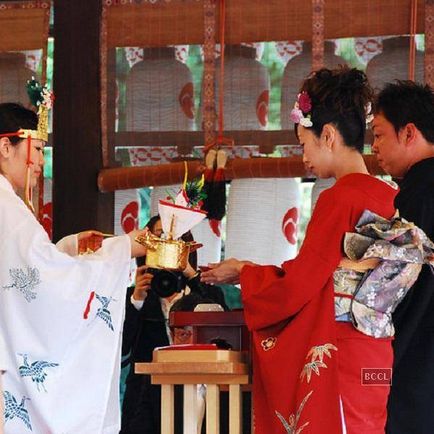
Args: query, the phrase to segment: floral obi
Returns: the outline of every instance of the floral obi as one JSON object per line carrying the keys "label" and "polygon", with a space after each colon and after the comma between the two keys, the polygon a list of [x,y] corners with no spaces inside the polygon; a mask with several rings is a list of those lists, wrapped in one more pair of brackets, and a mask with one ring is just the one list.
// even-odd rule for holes
{"label": "floral obi", "polygon": [[378,338],[394,336],[394,327],[392,321],[392,314],[416,280],[424,264],[433,264],[434,245],[420,228],[402,218],[395,217],[390,220],[385,219],[365,209],[355,228],[356,233],[346,233],[344,240],[344,251],[347,257],[356,264],[367,259],[375,258],[379,260],[373,268],[363,272],[346,265],[338,268],[334,273],[335,309],[336,318],[347,316],[357,330],[367,335]]}

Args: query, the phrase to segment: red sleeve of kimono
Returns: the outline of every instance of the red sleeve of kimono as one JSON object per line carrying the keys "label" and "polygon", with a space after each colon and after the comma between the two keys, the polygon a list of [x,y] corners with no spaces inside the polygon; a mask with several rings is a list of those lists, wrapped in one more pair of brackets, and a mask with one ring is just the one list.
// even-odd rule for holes
{"label": "red sleeve of kimono", "polygon": [[354,228],[352,208],[341,194],[335,188],[322,193],[318,201],[307,229],[305,239],[298,255],[295,259],[284,262],[281,268],[273,266],[244,266],[241,273],[241,291],[244,307],[245,320],[250,330],[256,330],[273,325],[296,314],[324,288],[339,263],[342,256],[342,242],[344,233]]}

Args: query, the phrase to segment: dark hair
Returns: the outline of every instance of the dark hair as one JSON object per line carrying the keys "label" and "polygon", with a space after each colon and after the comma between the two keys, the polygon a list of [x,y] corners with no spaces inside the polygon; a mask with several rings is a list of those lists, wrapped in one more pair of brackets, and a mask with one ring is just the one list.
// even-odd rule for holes
{"label": "dark hair", "polygon": [[153,231],[155,226],[157,222],[161,220],[160,216],[158,215],[154,215],[156,216],[151,217],[147,223],[146,223],[145,227],[149,229],[151,232]]}
{"label": "dark hair", "polygon": [[312,101],[311,118],[313,126],[309,127],[319,138],[325,124],[331,123],[335,125],[342,136],[346,145],[359,151],[363,151],[366,128],[366,107],[372,101],[373,91],[369,84],[365,73],[355,68],[351,69],[345,66],[333,70],[324,68],[312,73],[302,84],[300,92],[306,91]]}
{"label": "dark hair", "polygon": [[409,123],[413,123],[428,142],[434,143],[434,94],[433,90],[430,86],[416,83],[408,80],[405,81],[397,80],[393,83],[387,83],[383,89],[379,93],[376,98],[374,106],[375,113],[380,113],[393,125],[396,132]]}
{"label": "dark hair", "polygon": [[[23,105],[16,103],[0,103],[0,134],[17,132],[20,129],[29,129],[36,130],[38,123],[38,115],[33,111],[24,107]],[[18,137],[9,137],[11,143],[15,145],[23,139]]]}
{"label": "dark hair", "polygon": [[[195,271],[197,267],[197,251],[194,251],[189,254],[189,262],[193,269],[194,267]],[[194,241],[194,238],[191,232],[192,231],[189,231],[182,235],[182,240],[186,242],[190,242]]]}

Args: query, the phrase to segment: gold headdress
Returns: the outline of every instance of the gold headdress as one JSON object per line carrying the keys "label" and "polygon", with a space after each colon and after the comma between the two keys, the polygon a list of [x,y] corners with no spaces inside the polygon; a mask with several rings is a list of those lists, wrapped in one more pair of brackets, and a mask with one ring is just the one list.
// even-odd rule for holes
{"label": "gold headdress", "polygon": [[49,111],[52,107],[54,99],[53,93],[44,86],[42,86],[33,76],[32,79],[27,81],[27,91],[31,104],[37,108],[38,108],[38,121],[37,130],[24,129],[20,129],[18,137],[23,138],[28,138],[40,140],[47,142],[48,140],[48,117]]}
{"label": "gold headdress", "polygon": [[32,79],[27,81],[27,91],[30,101],[33,106],[38,108],[38,124],[36,130],[26,129],[20,129],[18,132],[18,137],[27,139],[27,167],[25,188],[24,195],[24,201],[31,211],[35,214],[35,210],[33,204],[33,191],[30,185],[30,167],[33,163],[30,158],[31,150],[31,140],[34,139],[48,142],[48,115],[53,103],[54,97],[51,91],[49,91],[46,87],[41,85],[33,76]]}

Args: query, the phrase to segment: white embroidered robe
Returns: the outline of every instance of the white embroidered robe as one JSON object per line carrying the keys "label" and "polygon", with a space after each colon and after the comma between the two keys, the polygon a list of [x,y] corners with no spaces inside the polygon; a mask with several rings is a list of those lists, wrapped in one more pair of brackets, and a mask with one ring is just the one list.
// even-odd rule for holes
{"label": "white embroidered robe", "polygon": [[14,191],[6,178],[0,175],[0,338],[5,342],[6,354],[0,352],[0,366],[7,369],[2,378],[5,409],[5,434],[81,434],[118,433],[120,416],[119,401],[120,343],[130,263],[130,242],[127,235],[105,240],[101,249],[94,254],[75,256],[77,236],[67,237],[56,245],[52,244],[44,230]]}

